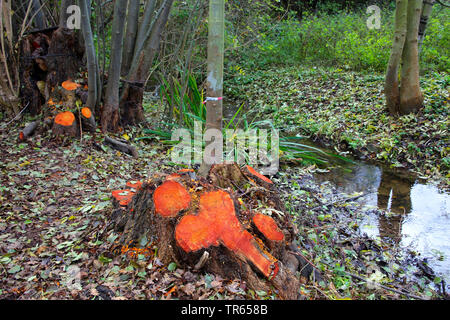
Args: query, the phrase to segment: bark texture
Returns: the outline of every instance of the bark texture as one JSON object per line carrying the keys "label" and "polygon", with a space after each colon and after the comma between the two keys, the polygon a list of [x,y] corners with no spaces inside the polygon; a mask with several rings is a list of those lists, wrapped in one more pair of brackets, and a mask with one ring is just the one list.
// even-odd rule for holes
{"label": "bark texture", "polygon": [[96,56],[92,30],[90,22],[90,0],[79,0],[80,7],[81,11],[81,28],[86,48],[86,52],[88,75],[88,96],[87,103],[88,107],[92,109],[95,113],[98,97],[101,93],[98,91],[98,64]]}
{"label": "bark texture", "polygon": [[112,28],[112,32],[110,62],[108,77],[108,81],[105,96],[105,100],[101,116],[101,124],[103,132],[112,131],[114,132],[118,130],[119,122],[119,99],[120,69],[122,57],[124,25],[127,5],[128,0],[116,0],[114,10],[114,16]]}
{"label": "bark texture", "polygon": [[145,85],[150,75],[152,65],[160,46],[161,36],[166,24],[173,4],[173,0],[165,0],[154,17],[153,12],[155,5],[155,1],[150,1],[147,5],[141,28],[139,30],[135,46],[135,51],[130,69],[127,75],[122,95],[120,99],[121,118],[124,125],[135,125],[145,120],[142,106],[143,94]]}
{"label": "bark texture", "polygon": [[418,46],[419,26],[423,0],[396,0],[395,29],[393,43],[386,73],[385,86],[386,105],[391,115],[400,115],[418,111],[421,107],[423,102],[423,97],[420,89],[419,78],[419,63]]}
{"label": "bark texture", "polygon": [[[222,103],[223,87],[223,72],[224,50],[224,31],[225,27],[224,23],[225,19],[224,15],[225,5],[223,0],[210,0],[208,30],[207,73],[206,104],[207,113],[206,114],[206,130],[211,129],[215,129],[222,133],[222,127],[223,107]],[[203,159],[199,174],[206,176],[212,164]],[[206,150],[212,141],[206,141]],[[211,157],[219,156],[214,154]]]}

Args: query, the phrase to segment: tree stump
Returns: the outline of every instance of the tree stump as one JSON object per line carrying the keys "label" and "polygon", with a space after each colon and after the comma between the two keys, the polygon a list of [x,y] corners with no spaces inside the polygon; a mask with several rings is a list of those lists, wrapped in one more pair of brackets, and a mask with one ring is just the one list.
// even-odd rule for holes
{"label": "tree stump", "polygon": [[213,165],[207,178],[197,178],[192,170],[184,170],[171,174],[156,174],[143,182],[129,182],[126,189],[113,191],[114,209],[111,219],[116,231],[122,232],[120,243],[124,246],[138,246],[144,238],[152,242],[158,249],[158,258],[165,264],[172,262],[198,270],[202,269],[229,278],[242,278],[251,289],[270,292],[273,288],[282,299],[297,299],[299,295],[299,280],[295,275],[299,265],[289,248],[296,234],[289,215],[283,213],[283,207],[273,183],[250,167],[241,168],[234,164]]}
{"label": "tree stump", "polygon": [[52,130],[56,135],[65,135],[74,137],[78,135],[79,130],[78,129],[77,120],[76,122],[75,115],[70,111],[65,111],[67,112],[62,112],[56,115],[53,125]]}
{"label": "tree stump", "polygon": [[83,130],[84,130],[88,131],[92,133],[95,132],[96,124],[94,115],[92,113],[91,109],[87,107],[85,107],[81,109],[81,113],[80,117]]}

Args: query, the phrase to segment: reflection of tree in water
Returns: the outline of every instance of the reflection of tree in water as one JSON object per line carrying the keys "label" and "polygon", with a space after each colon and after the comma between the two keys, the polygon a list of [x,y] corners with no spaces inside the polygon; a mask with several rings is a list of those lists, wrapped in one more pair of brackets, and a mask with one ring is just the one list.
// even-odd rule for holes
{"label": "reflection of tree in water", "polygon": [[400,242],[402,234],[402,222],[407,214],[411,212],[412,205],[411,198],[411,191],[412,183],[410,180],[401,178],[383,171],[381,177],[381,181],[378,190],[378,198],[377,203],[379,208],[396,214],[389,217],[385,215],[379,215],[379,227],[380,237],[384,239],[388,239],[398,244]]}

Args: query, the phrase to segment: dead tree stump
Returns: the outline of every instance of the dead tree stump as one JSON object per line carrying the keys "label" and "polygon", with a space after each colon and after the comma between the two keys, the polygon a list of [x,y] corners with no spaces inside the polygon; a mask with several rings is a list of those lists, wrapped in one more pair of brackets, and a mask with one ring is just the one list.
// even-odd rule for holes
{"label": "dead tree stump", "polygon": [[156,174],[143,182],[129,182],[126,189],[113,191],[115,209],[111,217],[112,222],[116,230],[122,233],[120,241],[123,246],[138,246],[144,236],[158,248],[158,257],[164,263],[175,262],[179,265],[186,265],[196,270],[202,269],[229,278],[240,278],[246,281],[249,287],[256,290],[275,291],[282,299],[297,299],[299,295],[299,280],[295,275],[299,265],[289,248],[296,234],[289,215],[283,213],[283,207],[273,182],[258,173],[250,167],[246,167],[242,170],[235,164],[213,165],[207,178],[196,178],[192,170],[182,170],[171,175]]}

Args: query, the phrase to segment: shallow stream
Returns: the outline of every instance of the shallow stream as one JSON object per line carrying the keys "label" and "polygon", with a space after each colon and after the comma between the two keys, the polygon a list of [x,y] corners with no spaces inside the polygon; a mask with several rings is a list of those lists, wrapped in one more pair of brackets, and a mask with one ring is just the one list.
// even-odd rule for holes
{"label": "shallow stream", "polygon": [[[411,174],[355,160],[351,163],[343,161],[333,157],[329,157],[329,164],[325,173],[318,172],[314,174],[314,180],[319,183],[330,183],[341,192],[348,194],[361,193],[365,195],[355,200],[362,206],[377,208],[387,211],[384,215],[375,214],[376,210],[367,210],[368,214],[359,225],[360,230],[371,237],[380,237],[395,245],[406,247],[418,253],[422,258],[426,258],[429,265],[437,275],[444,279],[446,283],[450,283],[450,194],[442,191],[436,186],[416,178]],[[325,152],[331,152],[322,148]]]}

